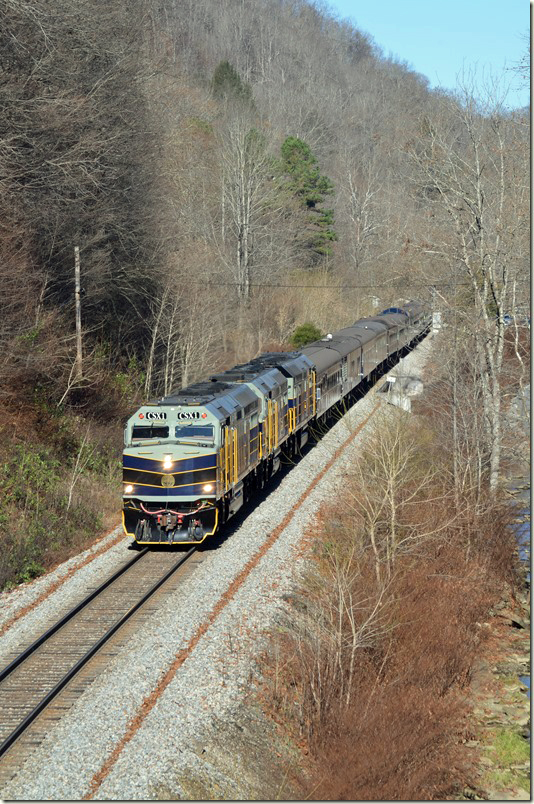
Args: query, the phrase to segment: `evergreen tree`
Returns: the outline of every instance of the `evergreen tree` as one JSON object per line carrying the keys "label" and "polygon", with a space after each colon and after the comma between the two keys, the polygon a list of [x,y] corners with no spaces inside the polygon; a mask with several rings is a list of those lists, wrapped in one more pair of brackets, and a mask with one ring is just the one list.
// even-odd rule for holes
{"label": "evergreen tree", "polygon": [[317,160],[306,143],[298,138],[288,137],[281,146],[282,160],[282,170],[289,177],[288,186],[308,207],[312,208],[323,200],[324,196],[333,192],[333,185],[327,177],[321,175],[317,164]]}
{"label": "evergreen tree", "polygon": [[297,327],[291,336],[290,341],[291,345],[296,349],[298,349],[321,338],[323,333],[311,322],[305,322]]}
{"label": "evergreen tree", "polygon": [[330,243],[338,238],[334,228],[333,209],[319,209],[317,205],[321,204],[326,196],[334,193],[334,186],[328,178],[320,173],[318,161],[307,144],[299,138],[289,136],[282,145],[281,150],[282,158],[280,164],[280,170],[285,177],[287,189],[301,201],[302,205],[308,208],[314,215],[309,217],[310,222],[316,230],[310,242],[311,248],[318,254],[327,255],[331,254]]}
{"label": "evergreen tree", "polygon": [[249,84],[243,81],[233,66],[227,61],[223,61],[215,68],[211,86],[213,96],[219,100],[229,100],[240,101],[252,105],[253,101],[252,90]]}

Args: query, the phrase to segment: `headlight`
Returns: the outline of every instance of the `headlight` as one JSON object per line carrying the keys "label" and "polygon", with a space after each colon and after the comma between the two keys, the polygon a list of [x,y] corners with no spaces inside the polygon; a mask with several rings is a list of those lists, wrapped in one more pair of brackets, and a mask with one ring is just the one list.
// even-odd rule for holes
{"label": "headlight", "polygon": [[203,492],[208,493],[212,492],[214,487],[213,486],[212,484],[207,484],[202,487]]}
{"label": "headlight", "polygon": [[124,494],[131,494],[133,491],[133,485],[126,485],[124,489]]}
{"label": "headlight", "polygon": [[173,464],[172,457],[172,455],[165,455],[163,466],[164,469],[171,469]]}

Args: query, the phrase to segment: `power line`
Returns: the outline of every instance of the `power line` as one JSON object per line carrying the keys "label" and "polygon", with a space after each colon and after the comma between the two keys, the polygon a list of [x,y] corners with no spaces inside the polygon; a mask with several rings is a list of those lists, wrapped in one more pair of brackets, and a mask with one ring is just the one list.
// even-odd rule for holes
{"label": "power line", "polygon": [[[302,289],[340,290],[359,289],[366,289],[370,290],[379,289],[397,289],[400,283],[404,283],[405,287],[409,288],[422,287],[430,290],[437,287],[445,287],[472,286],[472,283],[468,281],[450,281],[440,280],[429,282],[409,282],[405,279],[399,279],[396,283],[384,284],[354,285],[355,284],[333,285],[284,284],[278,283],[259,283],[249,282],[247,287],[264,288]],[[186,283],[190,285],[201,285],[205,287],[240,287],[244,283],[226,281],[216,282],[210,280],[206,281],[198,280],[191,280],[185,279]],[[517,279],[518,283],[530,282],[530,279]]]}

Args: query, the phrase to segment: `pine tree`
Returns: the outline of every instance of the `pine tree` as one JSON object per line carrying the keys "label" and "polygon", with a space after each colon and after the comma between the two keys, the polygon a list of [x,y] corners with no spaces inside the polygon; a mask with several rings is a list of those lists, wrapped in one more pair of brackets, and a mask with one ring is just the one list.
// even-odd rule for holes
{"label": "pine tree", "polygon": [[309,146],[303,141],[295,137],[288,137],[282,145],[281,150],[282,158],[280,164],[280,169],[285,178],[285,187],[302,202],[313,214],[310,218],[310,222],[316,230],[310,242],[310,246],[317,254],[330,255],[331,251],[330,243],[337,239],[332,209],[319,209],[317,205],[321,204],[326,196],[334,193],[334,186],[328,178],[320,173],[317,159],[313,154]]}
{"label": "pine tree", "polygon": [[227,100],[240,101],[249,104],[253,104],[252,90],[249,84],[243,81],[233,66],[227,61],[221,61],[215,70],[212,81],[212,93],[215,98],[219,100]]}

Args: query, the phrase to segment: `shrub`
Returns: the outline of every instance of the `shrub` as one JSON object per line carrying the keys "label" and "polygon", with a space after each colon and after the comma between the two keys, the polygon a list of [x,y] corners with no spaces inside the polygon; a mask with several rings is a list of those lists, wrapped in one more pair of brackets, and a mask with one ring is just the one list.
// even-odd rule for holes
{"label": "shrub", "polygon": [[468,498],[455,503],[423,422],[399,415],[393,425],[381,420],[343,481],[343,494],[321,511],[311,538],[314,548],[311,567],[292,599],[282,635],[276,641],[264,675],[272,680],[268,697],[278,719],[283,719],[299,738],[305,738],[317,772],[302,783],[314,800],[429,800],[453,798],[473,779],[460,739],[467,735],[465,693],[482,634],[478,624],[485,619],[497,593],[513,580],[514,544],[506,525],[510,507],[491,499],[476,511]]}
{"label": "shrub", "polygon": [[306,322],[296,328],[290,339],[291,344],[296,350],[322,337],[322,332],[312,323]]}

